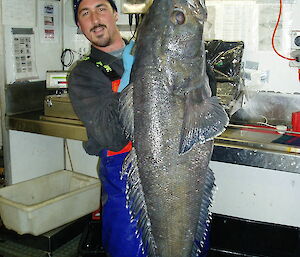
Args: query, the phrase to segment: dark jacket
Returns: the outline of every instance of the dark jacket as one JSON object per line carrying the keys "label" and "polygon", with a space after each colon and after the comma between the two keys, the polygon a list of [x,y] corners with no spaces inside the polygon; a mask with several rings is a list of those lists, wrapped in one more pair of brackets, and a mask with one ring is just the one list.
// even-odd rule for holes
{"label": "dark jacket", "polygon": [[[83,123],[87,130],[88,141],[83,144],[85,151],[91,155],[98,155],[102,149],[107,149],[113,151],[119,151],[129,142],[125,137],[124,132],[119,122],[119,114],[118,110],[119,94],[112,91],[111,82],[109,78],[93,63],[89,61],[80,61],[70,73],[68,80],[69,95],[75,112]],[[121,76],[124,72],[122,60],[115,57],[109,54],[92,47],[90,56],[94,59],[108,65]]]}

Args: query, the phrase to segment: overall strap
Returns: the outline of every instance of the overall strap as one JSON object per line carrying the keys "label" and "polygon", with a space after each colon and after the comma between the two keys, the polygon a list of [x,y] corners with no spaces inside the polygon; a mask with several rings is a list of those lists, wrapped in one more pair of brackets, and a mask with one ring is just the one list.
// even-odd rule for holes
{"label": "overall strap", "polygon": [[86,57],[84,57],[83,61],[89,61],[96,65],[104,74],[105,76],[109,78],[112,83],[112,90],[113,92],[117,92],[120,84],[120,80],[121,76],[107,64],[105,64],[101,61],[97,60],[94,58],[90,56]]}

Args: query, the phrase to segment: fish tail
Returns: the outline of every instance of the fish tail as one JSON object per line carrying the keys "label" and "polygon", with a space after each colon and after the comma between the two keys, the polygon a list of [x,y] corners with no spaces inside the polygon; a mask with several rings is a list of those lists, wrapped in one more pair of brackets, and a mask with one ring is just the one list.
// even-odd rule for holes
{"label": "fish tail", "polygon": [[229,120],[228,116],[224,109],[219,102],[218,97],[211,97],[205,98],[201,101],[197,101],[189,99],[193,97],[187,96],[187,100],[185,106],[184,118],[179,149],[180,154],[184,153],[191,149],[194,144],[199,143],[204,143],[209,140],[211,140],[215,137],[221,134],[225,129],[228,124]]}
{"label": "fish tail", "polygon": [[129,210],[131,216],[131,220],[137,220],[137,227],[136,236],[138,237],[142,236],[143,248],[146,253],[148,257],[156,257],[156,245],[151,230],[151,225],[147,210],[144,194],[139,175],[138,168],[138,164],[137,157],[134,147],[131,152],[127,156],[123,164],[121,175],[121,177],[127,176],[126,191],[126,206]]}
{"label": "fish tail", "polygon": [[215,179],[214,174],[210,168],[208,168],[207,174],[205,182],[203,191],[203,195],[200,209],[199,218],[196,234],[193,246],[192,251],[191,257],[196,257],[200,255],[203,249],[203,247],[208,235],[208,229],[210,225],[211,217],[211,211],[210,213],[209,208],[211,205],[213,200],[213,196],[215,187],[215,182],[214,184]]}

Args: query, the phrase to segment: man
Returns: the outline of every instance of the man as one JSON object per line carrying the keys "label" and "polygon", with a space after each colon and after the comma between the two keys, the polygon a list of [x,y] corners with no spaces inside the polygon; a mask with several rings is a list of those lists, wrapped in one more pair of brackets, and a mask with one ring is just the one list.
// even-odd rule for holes
{"label": "man", "polygon": [[114,257],[140,257],[145,256],[142,247],[141,238],[136,236],[136,222],[131,222],[129,212],[126,206],[125,190],[126,178],[122,180],[119,175],[123,161],[131,147],[131,143],[126,138],[119,122],[118,103],[119,98],[118,87],[124,70],[122,58],[122,54],[125,44],[116,25],[118,18],[117,8],[113,0],[74,0],[75,22],[91,43],[91,52],[90,56],[76,65],[69,76],[69,94],[75,111],[87,129],[88,141],[84,143],[84,148],[87,154],[101,156],[101,161],[99,174],[103,188],[102,203],[103,207],[102,214],[102,240],[103,246],[108,255]]}
{"label": "man", "polygon": [[[118,18],[117,8],[113,0],[74,0],[75,22],[91,43],[91,53],[89,57],[78,63],[69,76],[69,94],[75,111],[86,127],[88,139],[83,145],[86,152],[91,155],[99,155],[101,159],[99,174],[104,192],[102,199],[103,208],[102,213],[102,238],[104,248],[109,256],[116,257],[146,257],[142,246],[141,237],[136,237],[136,221],[130,220],[129,212],[126,208],[126,199],[125,194],[126,178],[122,180],[119,175],[123,161],[131,147],[131,143],[126,138],[119,122],[118,103],[120,89],[127,85],[128,78],[127,68],[131,67],[132,61],[128,53],[129,51],[124,42],[116,25]],[[121,86],[119,86],[121,76]]]}

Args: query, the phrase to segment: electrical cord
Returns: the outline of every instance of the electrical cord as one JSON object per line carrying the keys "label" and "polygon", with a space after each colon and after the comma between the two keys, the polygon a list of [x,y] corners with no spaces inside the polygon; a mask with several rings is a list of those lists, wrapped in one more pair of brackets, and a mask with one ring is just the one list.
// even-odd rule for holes
{"label": "electrical cord", "polygon": [[263,122],[255,122],[260,125],[261,125],[275,129],[276,129],[276,130],[279,134],[283,134],[287,132],[288,129],[286,125],[272,125],[268,123],[268,121],[267,117],[263,116],[265,115],[259,115],[265,119],[265,121]]}
{"label": "electrical cord", "polygon": [[69,159],[71,170],[72,171],[74,171],[73,164],[71,157],[71,156],[68,145],[67,139],[65,139],[64,142],[65,149],[67,152],[68,157]]}
{"label": "electrical cord", "polygon": [[[74,51],[70,49],[64,49],[61,55],[61,62],[64,68],[66,67],[70,67],[73,63],[74,59]],[[65,61],[67,54],[69,55],[69,61],[67,64]]]}
{"label": "electrical cord", "polygon": [[133,14],[129,14],[128,16],[128,20],[131,34],[132,36],[130,40],[134,37],[134,32],[132,31],[133,19]]}
{"label": "electrical cord", "polygon": [[[77,54],[81,59],[84,55],[84,54],[71,49],[64,49],[61,55],[61,62],[63,67],[63,71],[65,67],[66,68],[70,67],[73,63],[75,58],[75,54]],[[66,61],[66,60],[68,56],[68,61]]]}
{"label": "electrical cord", "polygon": [[278,26],[280,22],[282,12],[282,8],[283,4],[282,5],[282,0],[280,0],[280,4],[279,13],[275,28],[274,29],[272,37],[272,47],[276,54],[282,58],[286,59],[287,60],[293,61],[297,59],[286,57],[282,55],[276,50],[274,40],[275,42],[275,36]]}
{"label": "electrical cord", "polygon": [[[129,22],[130,30],[132,37],[130,39],[131,41],[134,37],[135,38],[137,31],[139,25],[141,21],[144,16],[143,14],[129,14]],[[134,31],[132,30],[133,20],[133,16],[135,19],[135,27]]]}
{"label": "electrical cord", "polygon": [[131,39],[131,40],[136,36],[138,27],[140,24],[141,20],[143,16],[142,14],[135,14],[135,30]]}

